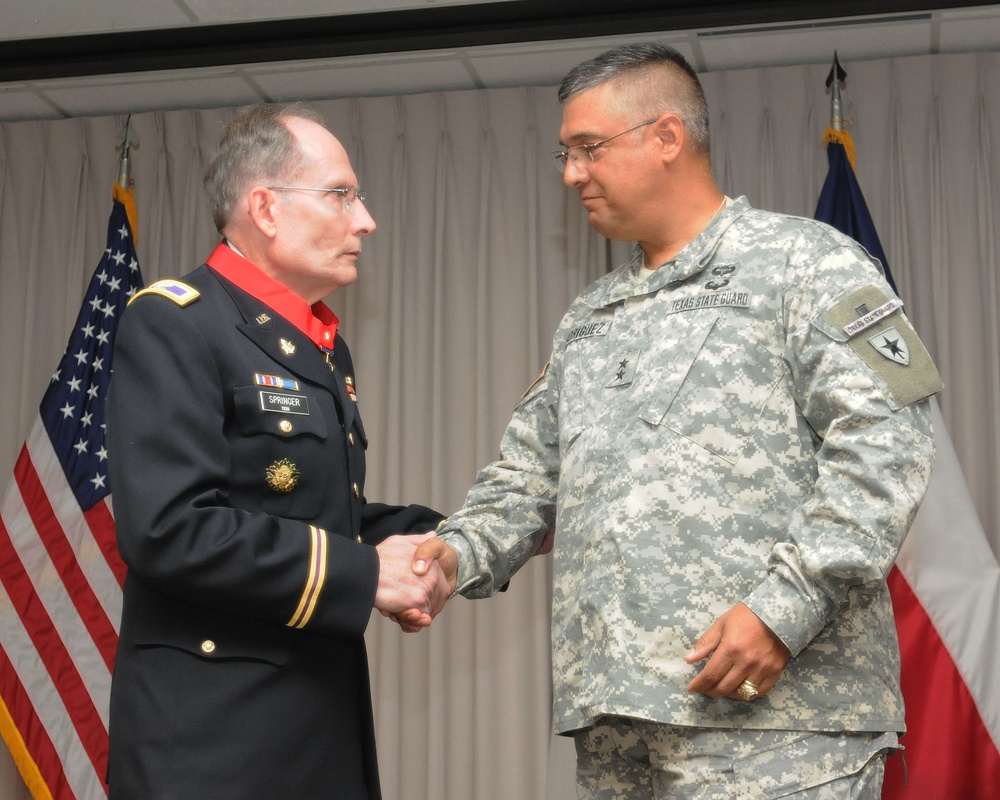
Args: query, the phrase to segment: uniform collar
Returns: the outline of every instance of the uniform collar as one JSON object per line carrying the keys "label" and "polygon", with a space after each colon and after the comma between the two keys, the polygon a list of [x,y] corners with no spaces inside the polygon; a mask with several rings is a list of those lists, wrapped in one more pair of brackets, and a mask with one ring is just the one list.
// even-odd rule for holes
{"label": "uniform collar", "polygon": [[682,282],[700,273],[711,262],[725,232],[736,220],[751,208],[746,197],[739,197],[727,205],[706,227],[696,238],[689,243],[672,259],[661,265],[646,280],[639,280],[638,275],[643,262],[643,253],[637,245],[626,263],[609,276],[609,281],[602,284],[600,288],[584,300],[590,307],[599,308],[618,302],[630,297],[648,294],[658,291],[668,284]]}
{"label": "uniform collar", "polygon": [[218,245],[206,262],[218,274],[273,310],[293,325],[324,351],[333,351],[339,321],[333,312],[321,301],[310,306],[304,299],[266,274],[228,243],[224,242]]}

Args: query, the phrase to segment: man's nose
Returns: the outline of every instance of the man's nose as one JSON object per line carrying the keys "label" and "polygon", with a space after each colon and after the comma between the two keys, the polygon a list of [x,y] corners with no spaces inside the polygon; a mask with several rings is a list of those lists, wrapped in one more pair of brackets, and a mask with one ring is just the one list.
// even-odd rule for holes
{"label": "man's nose", "polygon": [[565,186],[572,187],[578,185],[584,181],[588,174],[583,158],[568,158],[563,173],[563,178]]}
{"label": "man's nose", "polygon": [[352,224],[356,232],[363,236],[371,234],[376,228],[376,224],[373,218],[369,212],[363,200],[356,198],[352,212],[353,217]]}

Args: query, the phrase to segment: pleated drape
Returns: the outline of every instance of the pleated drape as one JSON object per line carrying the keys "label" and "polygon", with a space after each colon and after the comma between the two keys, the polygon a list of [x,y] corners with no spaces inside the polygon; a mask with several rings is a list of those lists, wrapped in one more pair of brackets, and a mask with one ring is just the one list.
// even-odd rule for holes
{"label": "pleated drape", "polygon": [[[560,114],[552,87],[505,89],[314,102],[350,152],[379,229],[364,244],[358,283],[330,298],[356,359],[359,403],[370,438],[368,496],[374,500],[426,502],[446,512],[460,505],[478,467],[496,457],[501,433],[515,403],[546,362],[552,333],[574,295],[627,254],[628,244],[609,243],[590,229],[578,201],[547,162],[557,145]],[[1000,292],[997,275],[1000,174],[1000,53],[899,58],[850,64],[844,109],[858,152],[857,173],[910,315],[937,360],[948,385],[940,403],[993,549],[1000,550]],[[550,736],[549,562],[540,557],[514,578],[508,593],[487,602],[454,601],[428,633],[406,637],[376,614],[368,633],[382,772],[386,796],[395,800],[561,800],[572,797],[572,746]],[[0,124],[0,374],[0,464],[11,470],[104,245],[122,119],[88,119]],[[830,118],[824,65],[715,72],[702,76],[712,109],[713,162],[723,190],[759,206],[812,217],[827,166],[821,135]],[[144,113],[131,119],[140,143],[132,158],[138,205],[138,252],[146,281],[183,274],[202,261],[216,241],[200,178],[230,109]],[[28,797],[8,761],[0,755],[0,797]]]}

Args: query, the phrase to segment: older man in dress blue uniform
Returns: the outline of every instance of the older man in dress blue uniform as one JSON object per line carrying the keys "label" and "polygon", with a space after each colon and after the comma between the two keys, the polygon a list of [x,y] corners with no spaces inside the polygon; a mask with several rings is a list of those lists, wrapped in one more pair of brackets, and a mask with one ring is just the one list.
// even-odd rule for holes
{"label": "older man in dress blue uniform", "polygon": [[161,280],[135,297],[121,322],[107,419],[119,549],[128,566],[118,655],[112,682],[109,780],[111,800],[286,800],[291,799],[380,800],[364,632],[374,607],[386,613],[416,607],[413,626],[427,625],[448,594],[441,571],[419,579],[408,569],[417,538],[392,534],[431,530],[442,516],[423,506],[394,507],[367,502],[364,494],[366,438],[351,355],[323,298],[355,281],[363,240],[375,230],[345,150],[312,112],[300,107],[258,107],[239,114],[227,127],[205,179],[216,223],[225,239],[201,267],[180,280]]}

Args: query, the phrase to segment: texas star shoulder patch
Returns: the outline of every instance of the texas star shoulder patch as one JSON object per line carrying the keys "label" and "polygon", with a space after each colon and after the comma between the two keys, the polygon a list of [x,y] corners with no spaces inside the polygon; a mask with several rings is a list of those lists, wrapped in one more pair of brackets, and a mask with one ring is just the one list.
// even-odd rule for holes
{"label": "texas star shoulder patch", "polygon": [[869,343],[882,355],[890,360],[903,366],[909,366],[910,362],[909,347],[904,337],[893,326],[868,338]]}
{"label": "texas star shoulder patch", "polygon": [[165,297],[182,307],[186,306],[197,299],[200,295],[199,291],[180,281],[169,279],[162,279],[137,292],[129,301],[129,305],[141,296],[148,295],[157,295]]}
{"label": "texas star shoulder patch", "polygon": [[844,341],[884,382],[888,389],[892,406],[898,409],[931,395],[943,388],[943,382],[933,361],[911,325],[902,312],[902,302],[875,286],[869,286],[855,292],[835,305],[823,318],[826,329],[836,331],[838,340]]}

